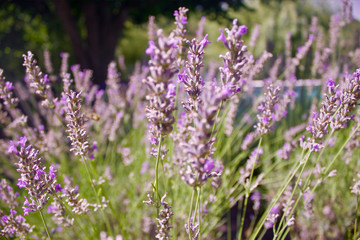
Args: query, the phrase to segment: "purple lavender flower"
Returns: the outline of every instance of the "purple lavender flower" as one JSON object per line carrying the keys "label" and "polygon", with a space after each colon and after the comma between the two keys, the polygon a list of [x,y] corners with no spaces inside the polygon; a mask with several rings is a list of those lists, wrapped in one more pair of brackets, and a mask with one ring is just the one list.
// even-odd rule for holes
{"label": "purple lavender flower", "polygon": [[68,122],[66,131],[69,135],[68,137],[71,141],[72,148],[69,150],[74,152],[76,156],[77,155],[84,157],[88,155],[89,147],[87,139],[87,133],[85,129],[84,130],[84,125],[86,121],[84,115],[81,111],[81,101],[80,97],[81,93],[77,93],[71,90],[66,94],[67,98],[66,119]]}
{"label": "purple lavender flower", "polygon": [[60,225],[62,225],[66,227],[70,227],[73,225],[74,219],[66,215],[66,210],[62,203],[57,199],[54,199],[54,200],[48,208],[48,213],[54,214],[53,215],[52,220],[53,218],[54,222]]}
{"label": "purple lavender flower", "polygon": [[70,54],[66,52],[62,52],[61,51],[60,56],[62,59],[60,71],[61,78],[62,77],[68,72],[68,59],[70,55],[68,55]]}
{"label": "purple lavender flower", "polygon": [[253,202],[253,207],[254,211],[258,211],[260,208],[261,195],[260,192],[256,191],[254,191],[254,192],[251,196],[250,198]]}
{"label": "purple lavender flower", "polygon": [[183,7],[179,7],[179,9],[174,12],[176,29],[173,31],[174,35],[174,37],[177,41],[177,65],[180,70],[182,68],[184,64],[184,60],[186,56],[186,49],[185,44],[186,40],[185,36],[187,32],[186,28],[185,27],[187,23],[187,18],[186,14],[188,10],[187,8]]}
{"label": "purple lavender flower", "polygon": [[16,211],[12,209],[10,209],[10,215],[5,215],[3,211],[0,210],[0,219],[1,217],[0,224],[0,236],[8,237],[11,238],[16,237],[23,240],[24,239],[28,239],[28,234],[32,232],[32,231],[35,226],[31,226],[27,223],[26,222],[24,217],[20,215],[15,215]]}
{"label": "purple lavender flower", "polygon": [[26,72],[29,86],[32,91],[43,99],[42,105],[47,107],[50,108],[54,108],[54,103],[50,93],[49,94],[50,89],[50,85],[47,83],[49,82],[47,78],[43,76],[43,74],[40,69],[41,68],[37,65],[37,61],[34,59],[34,55],[29,51],[28,50],[27,55],[23,54],[24,61],[23,66],[27,67],[26,68]]}
{"label": "purple lavender flower", "polygon": [[257,114],[258,122],[256,126],[255,126],[257,134],[262,135],[266,135],[270,130],[271,123],[273,118],[274,108],[275,104],[279,101],[279,96],[278,96],[280,89],[279,87],[274,88],[271,84],[268,88],[268,92],[266,93],[265,94],[265,100],[263,104],[260,104],[258,108],[261,112]]}
{"label": "purple lavender flower", "polygon": [[13,189],[8,183],[5,179],[1,179],[0,184],[0,200],[6,204],[7,204],[8,207],[13,209],[17,207],[18,205],[18,201],[16,201],[16,199],[19,195],[19,193],[13,191]]}
{"label": "purple lavender flower", "polygon": [[201,103],[197,107],[197,112],[190,112],[186,114],[181,118],[182,124],[178,126],[178,132],[173,137],[175,142],[179,147],[179,151],[183,154],[179,154],[178,158],[176,162],[180,167],[180,173],[182,180],[191,186],[200,186],[204,184],[209,177],[214,177],[221,174],[222,168],[217,165],[212,155],[215,150],[213,144],[215,140],[212,136],[212,127],[215,121],[215,116],[220,106],[220,102],[224,99],[224,95],[221,89],[213,85],[201,93]]}
{"label": "purple lavender flower", "polygon": [[4,105],[10,108],[15,108],[17,105],[19,101],[17,97],[16,99],[13,95],[14,95],[13,91],[14,88],[11,82],[5,81],[5,77],[3,75],[3,69],[0,68],[0,100],[1,98],[4,102]]}
{"label": "purple lavender flower", "polygon": [[301,143],[303,148],[309,148],[315,151],[319,151],[323,147],[321,143],[319,143],[328,132],[329,125],[332,129],[334,131],[338,130],[347,126],[347,122],[351,120],[351,114],[357,104],[357,102],[360,98],[360,92],[359,94],[360,84],[360,80],[359,76],[360,70],[359,68],[353,75],[347,77],[345,82],[340,89],[339,85],[335,85],[334,81],[330,78],[326,83],[328,87],[328,92],[325,96],[325,98],[322,103],[322,106],[319,113],[313,121],[306,129],[311,133],[312,137],[305,142]]}
{"label": "purple lavender flower", "polygon": [[148,39],[152,41],[155,39],[156,26],[155,21],[155,17],[153,16],[149,16],[148,25]]}
{"label": "purple lavender flower", "polygon": [[237,21],[235,18],[231,30],[225,29],[227,36],[226,38],[222,29],[219,29],[221,33],[217,40],[223,42],[225,46],[229,51],[224,55],[226,56],[220,55],[224,63],[224,67],[220,67],[221,79],[223,88],[230,88],[234,95],[236,91],[242,90],[242,84],[241,77],[243,73],[242,68],[247,62],[246,58],[243,54],[247,51],[247,47],[243,44],[242,35],[247,32],[247,27],[243,25],[239,26],[237,25]]}
{"label": "purple lavender flower", "polygon": [[147,97],[149,104],[146,108],[146,115],[150,123],[149,130],[153,137],[157,139],[161,136],[165,136],[172,131],[172,125],[176,119],[171,115],[175,109],[175,101],[174,90],[170,82],[176,71],[176,47],[177,41],[174,37],[173,33],[168,37],[164,36],[161,30],[157,31],[158,37],[158,42],[152,46],[154,46],[153,54],[149,62],[150,68],[150,76],[143,80],[144,82],[149,88],[151,92]]}
{"label": "purple lavender flower", "polygon": [[75,89],[79,92],[88,92],[91,86],[91,79],[93,75],[93,71],[89,69],[84,69],[82,72],[80,69],[80,65],[73,65],[71,68],[74,78],[75,85]]}
{"label": "purple lavender flower", "polygon": [[56,178],[45,171],[46,167],[43,166],[41,157],[38,157],[39,151],[34,148],[30,145],[26,145],[26,139],[22,138],[15,146],[20,148],[15,154],[19,157],[19,161],[15,165],[18,167],[17,170],[22,175],[18,180],[18,186],[23,187],[27,189],[29,196],[29,200],[26,196],[23,206],[24,214],[26,215],[30,212],[40,211],[47,203],[49,199],[49,194],[54,194],[55,192]]}
{"label": "purple lavender flower", "polygon": [[52,74],[53,73],[53,69],[51,59],[50,53],[46,48],[43,52],[44,59],[44,63],[46,71],[48,74]]}
{"label": "purple lavender flower", "polygon": [[194,38],[191,42],[189,41],[187,42],[189,45],[188,57],[185,63],[185,68],[183,73],[178,75],[179,82],[182,82],[185,86],[185,90],[189,98],[187,101],[182,103],[186,111],[196,111],[196,102],[200,101],[199,97],[201,92],[201,88],[203,87],[204,83],[201,74],[201,68],[203,67],[204,47],[210,43],[207,39],[207,34],[201,41]]}

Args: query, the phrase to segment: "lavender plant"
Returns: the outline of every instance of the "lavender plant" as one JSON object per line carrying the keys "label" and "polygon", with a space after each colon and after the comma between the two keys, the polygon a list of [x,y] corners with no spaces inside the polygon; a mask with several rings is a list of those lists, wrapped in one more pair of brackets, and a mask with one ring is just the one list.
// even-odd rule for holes
{"label": "lavender plant", "polygon": [[[6,238],[99,239],[266,239],[269,235],[274,239],[356,239],[359,234],[359,172],[359,107],[360,70],[357,65],[358,47],[355,42],[350,53],[338,46],[344,46],[342,33],[350,21],[351,1],[344,1],[343,18],[334,15],[329,21],[330,29],[325,31],[316,17],[312,18],[302,36],[303,41],[298,49],[290,32],[285,37],[285,53],[255,51],[262,40],[264,25],[244,26],[242,20],[233,20],[231,28],[220,29],[220,36],[216,39],[209,30],[213,20],[201,18],[196,34],[192,29],[193,21],[188,9],[182,7],[174,12],[175,30],[163,30],[153,17],[149,18],[149,45],[145,52],[149,61],[135,64],[134,73],[127,75],[123,57],[109,63],[105,89],[92,83],[93,71],[77,64],[69,67],[69,53],[61,53],[61,66],[57,69],[50,59],[50,51],[44,51],[46,76],[42,72],[35,56],[30,51],[24,56],[25,86],[5,79],[4,71],[0,69],[0,173],[0,234]],[[221,46],[222,54],[216,63],[208,59],[208,53]],[[299,91],[302,84],[309,86],[308,95],[321,97],[311,103],[304,90]],[[300,80],[304,72],[314,80]],[[248,29],[253,33],[251,37],[246,36]]]}

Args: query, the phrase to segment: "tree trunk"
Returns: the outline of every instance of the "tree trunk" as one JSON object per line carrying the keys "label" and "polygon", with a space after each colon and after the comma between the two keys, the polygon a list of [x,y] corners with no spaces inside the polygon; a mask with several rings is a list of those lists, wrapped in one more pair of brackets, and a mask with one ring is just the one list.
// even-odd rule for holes
{"label": "tree trunk", "polygon": [[122,7],[116,15],[112,14],[105,2],[102,3],[89,1],[84,3],[83,7],[82,7],[85,18],[85,25],[87,33],[87,39],[81,39],[80,31],[77,27],[77,22],[71,14],[71,9],[67,1],[68,0],[53,0],[54,3],[57,9],[57,15],[61,21],[66,32],[70,38],[76,61],[81,65],[81,68],[88,68],[94,70],[93,82],[100,85],[103,85],[105,81],[107,73],[107,66],[114,58],[115,50],[119,39],[123,30],[125,21],[128,15],[128,11],[126,7]]}

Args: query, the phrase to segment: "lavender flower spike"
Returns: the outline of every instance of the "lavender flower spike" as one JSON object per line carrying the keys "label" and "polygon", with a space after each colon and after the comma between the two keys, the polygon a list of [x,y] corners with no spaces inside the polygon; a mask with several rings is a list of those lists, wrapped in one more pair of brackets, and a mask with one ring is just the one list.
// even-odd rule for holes
{"label": "lavender flower spike", "polygon": [[10,108],[15,108],[17,105],[19,101],[18,98],[14,97],[13,95],[13,91],[14,87],[11,82],[5,81],[5,77],[3,77],[3,69],[0,69],[0,99],[3,99],[4,103],[4,105],[9,107]]}
{"label": "lavender flower spike", "polygon": [[26,221],[24,217],[20,215],[16,215],[16,211],[12,209],[10,211],[10,215],[5,215],[3,211],[0,210],[0,230],[1,228],[0,235],[1,237],[5,237],[4,239],[16,237],[22,240],[24,239],[28,239],[28,234],[32,232],[32,231],[35,226],[30,226]]}
{"label": "lavender flower spike", "polygon": [[150,75],[142,81],[150,88],[150,94],[146,97],[150,104],[146,108],[146,116],[150,123],[149,128],[150,134],[158,140],[160,136],[165,136],[172,131],[172,124],[174,123],[175,119],[172,114],[175,109],[175,93],[173,85],[169,83],[176,72],[177,42],[172,32],[169,37],[164,37],[162,30],[158,30],[157,34],[158,36],[158,41],[157,43],[150,41],[147,51],[151,58],[149,62],[150,68]]}
{"label": "lavender flower spike", "polygon": [[26,215],[30,212],[40,211],[47,203],[49,199],[49,194],[54,194],[56,191],[56,179],[55,170],[50,167],[49,172],[45,172],[46,168],[47,167],[43,166],[41,157],[39,157],[39,151],[31,146],[32,145],[27,145],[27,141],[26,137],[22,137],[17,143],[11,143],[11,146],[17,148],[12,151],[19,157],[19,161],[14,164],[18,167],[17,170],[21,175],[18,181],[17,185],[21,188],[25,188],[28,192],[29,198],[25,197],[25,202],[24,200],[23,207],[24,215]]}
{"label": "lavender flower spike", "polygon": [[192,111],[196,110],[195,108],[196,102],[201,101],[199,99],[202,87],[205,84],[200,73],[201,69],[203,66],[204,49],[206,45],[210,43],[207,39],[207,35],[206,34],[202,41],[200,41],[194,38],[190,43],[190,41],[186,42],[189,44],[188,58],[185,64],[185,68],[183,73],[178,75],[179,82],[184,83],[186,92],[189,97],[188,101],[182,104],[186,111]]}
{"label": "lavender flower spike", "polygon": [[279,87],[274,88],[271,84],[268,88],[268,92],[266,93],[265,94],[265,101],[258,106],[259,114],[257,114],[258,122],[256,126],[255,126],[257,134],[261,135],[265,135],[270,131],[270,127],[273,119],[273,115],[275,111],[274,107],[276,103],[278,103],[279,99],[279,95],[280,89]]}
{"label": "lavender flower spike", "polygon": [[[212,155],[215,151],[213,144],[216,138],[212,138],[212,127],[215,121],[215,116],[220,106],[220,103],[229,95],[212,84],[210,88],[203,92],[201,99],[201,104],[198,104],[197,108],[197,112],[192,112],[193,117],[188,116],[190,113],[186,114],[182,119],[183,123],[178,125],[178,130],[179,134],[175,137],[179,146],[179,149],[182,153],[179,160],[181,179],[190,186],[202,186],[207,181],[209,177],[214,177],[221,174],[221,166],[215,164],[215,160]],[[190,119],[193,118],[193,125]]]}
{"label": "lavender flower spike", "polygon": [[184,66],[184,62],[186,57],[186,49],[185,44],[186,40],[185,36],[187,32],[186,28],[185,27],[187,23],[187,18],[186,14],[188,10],[187,8],[183,7],[179,7],[179,9],[174,11],[176,29],[172,32],[175,34],[175,39],[177,39],[177,47],[178,45],[177,52],[177,64],[178,68],[182,68]]}
{"label": "lavender flower spike", "polygon": [[247,47],[243,43],[242,36],[247,32],[247,28],[245,25],[237,26],[237,19],[234,19],[232,28],[230,30],[226,28],[225,30],[227,37],[225,35],[222,29],[220,29],[221,34],[217,40],[223,42],[225,47],[229,50],[225,55],[226,56],[220,55],[224,63],[224,67],[220,67],[221,79],[224,88],[228,88],[232,90],[232,95],[240,91],[244,83],[240,81],[241,77],[243,73],[242,68],[246,64],[247,60],[244,54],[247,50]]}
{"label": "lavender flower spike", "polygon": [[81,93],[77,93],[71,90],[66,94],[67,98],[66,119],[68,122],[66,131],[69,135],[68,137],[71,141],[72,148],[69,150],[74,152],[76,156],[77,154],[83,157],[87,156],[89,151],[89,147],[87,138],[88,138],[86,130],[84,129],[84,125],[86,121],[84,114],[81,111],[81,101],[80,97]]}
{"label": "lavender flower spike", "polygon": [[50,87],[49,82],[50,81],[48,77],[41,72],[40,68],[37,64],[37,62],[34,58],[34,54],[33,54],[29,51],[28,50],[27,55],[23,54],[24,61],[23,66],[27,67],[26,68],[26,73],[28,78],[28,82],[30,89],[34,91],[37,95],[41,97],[43,100],[42,104],[47,107],[50,108],[54,108],[54,104],[48,91],[49,91]]}

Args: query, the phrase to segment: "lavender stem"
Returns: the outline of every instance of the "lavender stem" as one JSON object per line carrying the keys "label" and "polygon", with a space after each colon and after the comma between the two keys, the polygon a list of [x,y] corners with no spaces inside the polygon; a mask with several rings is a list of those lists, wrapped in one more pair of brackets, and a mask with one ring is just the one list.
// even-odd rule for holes
{"label": "lavender stem", "polygon": [[162,136],[160,133],[158,148],[157,153],[157,155],[155,169],[155,190],[156,198],[155,196],[156,201],[157,215],[159,214],[159,210],[160,206],[159,201],[160,197],[158,191],[158,184],[159,180],[158,171],[160,159],[161,154]]}
{"label": "lavender stem", "polygon": [[[95,186],[92,180],[92,178],[89,169],[87,165],[88,164],[87,159],[86,157],[82,156],[82,161],[85,166],[88,177],[94,193],[96,197],[98,204],[101,205],[101,202],[95,188]],[[103,218],[105,221],[107,228],[110,232],[111,235],[114,236],[114,234],[110,224],[109,220],[106,216],[102,208],[100,206],[101,213],[102,211]]]}
{"label": "lavender stem", "polygon": [[50,240],[52,240],[51,236],[48,229],[45,219],[43,215],[42,210],[39,210],[39,213],[40,215],[44,226],[47,234]]}
{"label": "lavender stem", "polygon": [[193,205],[195,193],[196,191],[196,187],[194,187],[192,193],[191,199],[190,208],[188,219],[188,228],[189,240],[192,240],[192,236],[190,227],[191,225],[191,217]]}
{"label": "lavender stem", "polygon": [[358,216],[357,218],[359,203],[358,205],[359,198],[358,200],[358,196],[357,194],[356,201],[356,212],[355,210],[356,216],[354,226],[354,233],[353,240],[356,240],[357,238],[357,222]]}
{"label": "lavender stem", "polygon": [[240,229],[239,236],[238,234],[238,239],[241,240],[242,238],[242,234],[244,226],[244,221],[247,207],[248,199],[250,194],[251,188],[251,183],[255,167],[257,161],[256,160],[258,157],[259,150],[261,146],[262,140],[263,138],[261,137],[258,144],[255,158],[251,172],[249,179],[249,183],[247,187],[246,186],[246,191],[244,203],[242,214]]}
{"label": "lavender stem", "polygon": [[268,214],[270,213],[270,211],[275,205],[279,199],[280,197],[286,189],[289,184],[296,174],[300,167],[303,163],[297,163],[294,169],[289,172],[289,174],[286,179],[288,179],[287,180],[280,191],[277,194],[266,211],[261,218],[259,223],[257,225],[254,232],[253,233],[250,238],[250,240],[254,240],[259,233],[260,230],[264,224]]}
{"label": "lavender stem", "polygon": [[216,127],[216,123],[221,111],[224,101],[223,99],[220,104],[220,106],[217,112],[214,123],[212,129],[211,134],[211,138],[212,136],[212,135],[214,132]]}
{"label": "lavender stem", "polygon": [[199,207],[200,205],[199,210],[199,239],[201,240],[201,187],[200,185],[198,192],[199,202]]}

